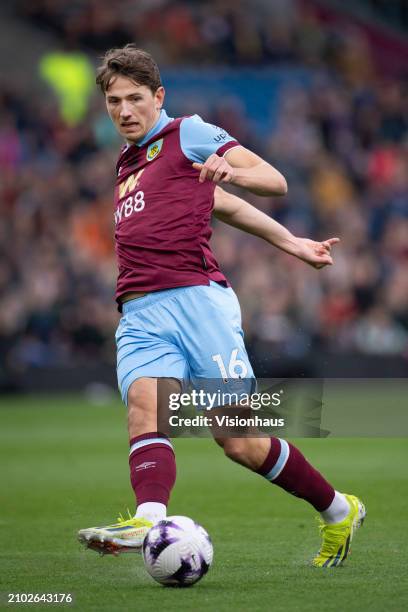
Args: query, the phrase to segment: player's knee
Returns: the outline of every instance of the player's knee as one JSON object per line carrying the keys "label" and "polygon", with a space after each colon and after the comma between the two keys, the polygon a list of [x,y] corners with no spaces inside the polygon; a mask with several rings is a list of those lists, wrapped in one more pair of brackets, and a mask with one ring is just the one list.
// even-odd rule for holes
{"label": "player's knee", "polygon": [[136,413],[145,412],[149,409],[149,404],[148,397],[139,390],[132,385],[128,392],[127,400],[128,414]]}
{"label": "player's knee", "polygon": [[127,397],[128,417],[128,421],[129,433],[131,437],[158,430],[157,429],[157,384],[155,379],[138,379],[130,386]]}
{"label": "player's knee", "polygon": [[241,439],[226,439],[222,445],[225,455],[230,459],[235,462],[242,464],[246,464],[247,462],[248,449],[247,448],[246,439],[245,438]]}
{"label": "player's knee", "polygon": [[128,397],[127,408],[129,417],[136,418],[138,415],[141,420],[147,415],[151,412],[151,407],[148,402],[145,402],[139,397],[129,393]]}

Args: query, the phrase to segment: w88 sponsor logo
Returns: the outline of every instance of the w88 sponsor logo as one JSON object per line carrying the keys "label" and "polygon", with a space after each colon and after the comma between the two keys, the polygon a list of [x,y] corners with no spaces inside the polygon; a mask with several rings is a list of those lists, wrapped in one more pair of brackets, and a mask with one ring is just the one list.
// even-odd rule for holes
{"label": "w88 sponsor logo", "polygon": [[123,201],[120,207],[118,207],[114,215],[115,224],[117,224],[124,218],[128,218],[134,213],[142,211],[145,207],[144,192],[140,190],[135,193],[135,194],[128,197]]}

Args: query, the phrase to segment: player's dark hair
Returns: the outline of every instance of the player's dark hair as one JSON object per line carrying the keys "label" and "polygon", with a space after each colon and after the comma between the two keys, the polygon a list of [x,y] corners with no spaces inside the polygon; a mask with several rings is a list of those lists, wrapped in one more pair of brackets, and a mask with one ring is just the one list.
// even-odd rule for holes
{"label": "player's dark hair", "polygon": [[140,85],[144,85],[150,88],[153,94],[162,84],[159,69],[153,57],[147,52],[138,48],[133,44],[128,44],[121,48],[116,48],[108,50],[103,59],[101,66],[97,69],[96,84],[99,85],[103,93],[107,91],[113,79],[118,76],[123,76],[130,79]]}

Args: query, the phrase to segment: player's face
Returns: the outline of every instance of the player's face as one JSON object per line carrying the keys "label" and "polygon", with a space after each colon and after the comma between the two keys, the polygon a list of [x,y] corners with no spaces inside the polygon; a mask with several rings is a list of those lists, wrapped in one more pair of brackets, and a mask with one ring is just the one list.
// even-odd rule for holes
{"label": "player's face", "polygon": [[123,76],[118,76],[113,81],[106,92],[106,102],[108,112],[115,126],[120,134],[129,142],[136,142],[143,138],[155,123],[158,119],[164,98],[164,88],[160,86],[154,94],[148,86],[138,84]]}

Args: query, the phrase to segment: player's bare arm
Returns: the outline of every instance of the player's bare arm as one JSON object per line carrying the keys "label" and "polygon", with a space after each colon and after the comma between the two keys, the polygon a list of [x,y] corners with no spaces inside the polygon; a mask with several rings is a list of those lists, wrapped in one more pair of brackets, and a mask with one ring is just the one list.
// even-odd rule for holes
{"label": "player's bare arm", "polygon": [[223,190],[217,186],[215,193],[214,215],[219,220],[253,235],[260,237],[272,245],[302,260],[317,269],[333,264],[331,253],[331,247],[341,240],[336,237],[320,242],[294,236],[289,230],[273,219],[244,200]]}
{"label": "player's bare arm", "polygon": [[286,180],[282,174],[270,164],[254,153],[242,146],[237,146],[230,149],[221,157],[215,153],[209,156],[204,164],[197,163],[193,163],[193,167],[200,171],[199,181],[211,180],[218,183],[222,182],[226,183],[230,183],[248,190],[255,194],[260,196],[283,195],[287,194],[287,185]]}

